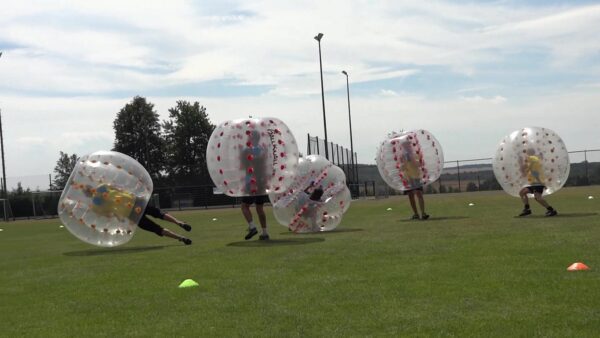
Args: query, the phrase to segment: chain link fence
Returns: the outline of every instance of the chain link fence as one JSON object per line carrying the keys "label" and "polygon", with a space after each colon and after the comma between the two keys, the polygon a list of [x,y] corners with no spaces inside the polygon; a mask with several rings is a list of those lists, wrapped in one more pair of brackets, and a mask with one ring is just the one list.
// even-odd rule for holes
{"label": "chain link fence", "polygon": [[[0,198],[0,219],[35,218],[57,217],[58,202],[62,191],[46,190],[52,180],[51,175],[35,175],[30,176],[6,178],[9,189],[8,198]],[[425,193],[447,193],[490,190],[502,190],[494,176],[492,166],[492,158],[458,160],[446,161],[440,179],[425,189]],[[225,207],[238,207],[242,199],[227,196],[215,190],[213,184],[203,184],[191,185],[184,182],[170,186],[156,186],[151,203],[162,208],[180,210],[189,209]],[[384,198],[398,193],[387,186],[380,177],[376,165],[356,165],[356,153],[352,164],[349,150],[329,142],[331,160],[346,172],[347,177],[353,178],[347,182],[354,197],[367,197]],[[600,149],[569,151],[571,166],[566,186],[600,185]],[[309,136],[309,145],[307,150],[309,154],[324,154],[324,140]],[[21,190],[17,189],[19,182],[23,182]],[[358,170],[363,181],[358,181]],[[26,182],[35,182],[33,188]]]}
{"label": "chain link fence", "polygon": [[358,166],[357,153],[352,154],[350,150],[332,142],[328,142],[326,143],[324,139],[320,139],[316,136],[312,136],[308,133],[307,138],[307,155],[319,155],[324,156],[328,155],[328,159],[343,170],[346,176],[347,184],[354,199],[360,196],[374,196],[372,195],[363,195],[367,193],[367,189],[361,190],[361,186],[358,174]]}

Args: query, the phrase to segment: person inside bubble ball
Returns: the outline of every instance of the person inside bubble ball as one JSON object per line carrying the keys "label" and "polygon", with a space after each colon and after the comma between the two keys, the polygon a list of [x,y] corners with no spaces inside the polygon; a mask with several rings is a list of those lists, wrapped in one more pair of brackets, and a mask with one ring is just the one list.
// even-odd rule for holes
{"label": "person inside bubble ball", "polygon": [[142,229],[154,233],[159,236],[164,236],[176,239],[186,245],[192,244],[191,239],[184,237],[161,226],[151,220],[147,216],[149,215],[153,217],[165,220],[178,225],[187,231],[191,231],[190,225],[177,219],[172,215],[163,212],[158,208],[148,205],[142,210],[144,201],[138,198],[133,194],[108,184],[101,184],[95,188],[88,185],[83,190],[84,194],[92,199],[91,208],[96,214],[108,217],[115,217],[120,220],[126,219],[135,220],[141,214],[138,226]]}
{"label": "person inside bubble ball", "polygon": [[[403,192],[408,195],[413,214],[412,219],[420,219],[427,220],[430,216],[425,211],[425,204],[423,196],[423,185],[421,179],[422,174],[420,169],[419,162],[416,156],[411,143],[409,140],[405,140],[401,145],[401,151],[402,163],[400,168],[406,180],[405,186],[409,188]],[[418,214],[415,198],[415,194],[418,200],[421,216]]]}
{"label": "person inside bubble ball", "polygon": [[524,210],[518,215],[522,217],[532,214],[528,199],[528,194],[533,194],[536,201],[546,209],[545,215],[550,217],[557,215],[557,211],[551,206],[547,202],[542,195],[545,188],[545,180],[542,163],[543,158],[541,153],[539,156],[533,148],[528,148],[524,157],[519,157],[520,170],[523,176],[527,176],[528,185],[524,187],[520,190],[519,195],[524,205]]}
{"label": "person inside bubble ball", "polygon": [[[324,190],[321,185],[316,185],[314,181],[311,181],[308,187],[303,191],[298,194],[297,205],[297,209],[301,210],[301,214],[302,218],[307,219],[313,231],[318,231],[319,227],[317,224],[317,214],[318,208],[322,206],[324,203],[321,199],[324,193]],[[293,230],[290,226],[289,230],[292,231]]]}
{"label": "person inside bubble ball", "polygon": [[256,226],[253,221],[253,217],[250,208],[252,204],[255,204],[256,212],[258,216],[261,227],[261,234],[258,240],[269,240],[267,229],[266,215],[264,211],[264,205],[268,200],[267,194],[255,195],[259,192],[264,192],[266,188],[266,182],[268,178],[268,174],[266,168],[268,157],[267,148],[260,144],[260,133],[256,130],[252,130],[248,135],[247,146],[241,154],[240,162],[245,173],[244,181],[245,183],[244,188],[247,195],[242,198],[241,210],[244,217],[248,224],[248,231],[244,240],[249,240],[258,233]]}

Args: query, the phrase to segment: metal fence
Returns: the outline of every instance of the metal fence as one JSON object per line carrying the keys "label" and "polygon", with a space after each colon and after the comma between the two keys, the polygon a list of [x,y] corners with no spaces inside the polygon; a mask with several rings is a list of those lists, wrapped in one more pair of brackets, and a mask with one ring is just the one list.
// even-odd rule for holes
{"label": "metal fence", "polygon": [[[477,159],[454,160],[444,162],[444,168],[443,173],[438,181],[431,186],[428,192],[456,192],[490,190],[500,190],[501,188],[497,182],[494,175],[492,165],[492,158],[481,158]],[[569,159],[571,164],[569,178],[566,183],[567,186],[578,186],[585,185],[600,184],[600,149],[569,151]]]}
{"label": "metal fence", "polygon": [[[444,170],[439,180],[426,188],[426,193],[435,193],[458,192],[488,190],[500,190],[501,188],[494,176],[492,166],[492,158],[482,158],[448,161],[444,162]],[[241,203],[241,199],[227,196],[215,190],[212,184],[189,185],[181,184],[170,186],[156,186],[154,193],[153,202],[162,208],[179,210],[194,208],[236,207]],[[62,191],[29,191],[25,190],[19,193],[13,191],[9,194],[8,199],[0,199],[0,219],[33,218],[56,217],[58,200]],[[348,180],[348,185],[354,197],[362,197],[373,196],[377,198],[386,197],[397,193],[387,186],[377,174],[376,180],[371,175],[368,179],[363,171],[365,178],[362,182],[358,182],[357,176],[356,154],[354,154],[354,167],[351,162],[348,149],[329,143],[331,151],[331,160],[346,172],[348,177],[352,177],[354,181]],[[569,151],[571,167],[569,178],[566,183],[567,186],[600,185],[600,149]],[[315,137],[309,137],[308,153],[324,154],[324,141]],[[40,185],[49,181],[49,175],[38,175]],[[377,172],[377,168],[373,165],[361,165],[362,170],[367,167],[372,167],[373,173]],[[16,181],[20,178],[12,178]]]}
{"label": "metal fence", "polygon": [[[327,155],[325,149],[327,149],[330,161],[342,169],[346,176],[347,184],[351,192],[353,199],[362,196],[368,192],[368,189],[360,190],[361,186],[358,173],[358,166],[357,153],[352,154],[350,150],[332,142],[328,142],[326,143],[324,139],[320,139],[316,136],[311,136],[308,133],[307,138],[307,155],[311,155],[314,154],[323,156]],[[374,195],[365,195],[369,197]]]}

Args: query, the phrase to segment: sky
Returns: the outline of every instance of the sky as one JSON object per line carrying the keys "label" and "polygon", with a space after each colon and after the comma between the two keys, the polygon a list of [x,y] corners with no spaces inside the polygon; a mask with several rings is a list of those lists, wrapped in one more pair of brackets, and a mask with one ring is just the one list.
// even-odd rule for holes
{"label": "sky", "polygon": [[318,46],[314,36],[321,31],[324,91],[329,141],[350,147],[345,69],[349,75],[350,97],[354,147],[360,163],[373,163],[378,143],[394,130],[426,129],[433,133],[442,145],[446,161],[491,157],[501,139],[512,131],[529,125],[551,128],[562,137],[569,150],[600,149],[600,1],[369,1],[365,0],[287,1],[266,0],[168,1],[2,1],[0,21],[0,98],[8,187],[36,176],[44,189],[61,151],[80,155],[113,148],[114,135],[112,125],[118,111],[136,95],[147,97],[163,120],[177,100],[197,101],[206,108],[212,123],[250,116],[280,118],[290,127],[298,141],[301,152],[306,152],[306,134],[324,136]]}

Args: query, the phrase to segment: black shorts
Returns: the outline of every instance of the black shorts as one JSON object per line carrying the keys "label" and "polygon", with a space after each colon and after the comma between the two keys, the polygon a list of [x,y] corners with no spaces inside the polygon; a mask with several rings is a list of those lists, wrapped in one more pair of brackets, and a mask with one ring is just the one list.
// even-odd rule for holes
{"label": "black shorts", "polygon": [[411,190],[405,190],[403,193],[403,195],[407,195],[411,192],[415,191],[419,191],[423,192],[423,187],[418,187],[420,188],[409,189]]}
{"label": "black shorts", "polygon": [[269,199],[267,195],[257,195],[255,196],[244,196],[242,199],[242,203],[246,204],[251,205],[251,204],[262,205],[269,201]]}
{"label": "black shorts", "polygon": [[528,191],[531,194],[538,193],[542,194],[544,191],[546,187],[541,185],[538,185],[534,186],[529,186],[525,187]]}
{"label": "black shorts", "polygon": [[155,207],[151,206],[147,206],[138,224],[139,227],[144,230],[155,233],[159,236],[163,236],[163,232],[164,228],[159,225],[148,218],[147,215],[149,215],[155,218],[164,219],[164,213],[159,209]]}

